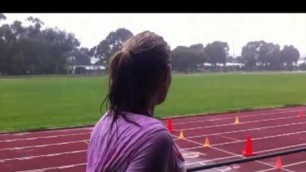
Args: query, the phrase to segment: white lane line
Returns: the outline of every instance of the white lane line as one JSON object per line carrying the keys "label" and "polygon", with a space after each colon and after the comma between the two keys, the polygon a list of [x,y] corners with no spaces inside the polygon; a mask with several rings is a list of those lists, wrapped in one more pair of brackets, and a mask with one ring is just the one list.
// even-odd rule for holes
{"label": "white lane line", "polygon": [[[234,138],[221,135],[218,135],[218,137],[220,137],[228,139],[235,141],[241,141],[243,140],[236,139]],[[225,141],[225,143],[226,143],[226,142]]]}
{"label": "white lane line", "polygon": [[[298,162],[285,165],[283,165],[283,168],[289,167],[297,165],[304,164],[306,163],[306,161],[302,161]],[[263,172],[272,171],[273,169],[273,171],[277,169],[275,168],[276,167],[264,170],[258,171],[259,172]]]}
{"label": "white lane line", "polygon": [[285,165],[282,166],[284,167],[288,167],[302,164],[306,163],[306,161],[301,161],[299,162],[293,163]]}
{"label": "white lane line", "polygon": [[[93,128],[94,127],[89,127],[85,128],[74,128],[68,129],[70,128],[58,130],[47,130],[49,129],[38,131],[30,131],[14,133],[0,133],[0,141],[3,140],[9,140],[13,138],[7,138],[7,136],[12,137],[12,136],[19,137],[20,140],[21,139],[20,136],[27,138],[30,137],[45,137],[55,135],[57,135],[62,134],[60,135],[67,134],[75,134],[85,132],[91,132]],[[41,135],[42,133],[47,135],[44,135],[46,136]]]}
{"label": "white lane line", "polygon": [[[219,150],[217,151],[223,152],[228,154],[233,155],[237,157],[245,159],[245,157],[241,155],[230,152],[219,148],[213,147],[215,146],[211,146],[209,147],[215,150]],[[271,167],[275,167],[273,165],[260,161],[256,161],[257,162]],[[196,144],[202,145],[201,143],[191,140],[187,139],[186,137],[185,140]],[[289,172],[293,172],[293,171],[285,169],[282,170]],[[176,137],[178,136],[173,135]]]}
{"label": "white lane line", "polygon": [[[263,113],[257,112],[261,114],[240,115],[239,116],[239,118],[246,118],[256,116],[262,116],[275,115],[287,113],[292,113],[302,111],[305,109],[302,110],[292,110],[277,112],[275,112]],[[195,120],[182,122],[173,122],[174,125],[183,124],[191,123],[195,123],[209,121],[216,121],[223,120],[232,119],[236,116],[234,115],[238,115],[239,113],[235,113],[231,114],[233,116],[231,117],[224,117],[212,119],[199,120]],[[195,118],[200,118],[203,116],[196,117],[195,115]],[[206,118],[208,117],[204,115],[203,117],[207,117]]]}
{"label": "white lane line", "polygon": [[[31,146],[23,147],[7,148],[4,150],[9,150],[7,149],[14,150],[23,149],[31,147],[43,147],[50,146],[59,145],[75,143],[77,142],[63,142],[61,143],[52,144],[42,145]],[[253,139],[253,140],[257,140],[271,138],[283,136],[287,136],[291,135],[296,134],[306,133],[306,131],[302,132],[288,133],[285,134],[277,135],[275,135],[266,137],[258,138]],[[218,144],[213,145],[216,146],[217,146],[229,144],[241,142],[245,142],[244,141],[236,139],[235,140],[237,141],[233,142],[230,142]],[[288,148],[288,147],[283,147],[269,150],[259,151],[256,153],[270,151],[274,150],[278,150]],[[195,147],[184,149],[182,150],[188,150],[196,148],[200,148],[203,146],[198,146],[200,147]],[[79,142],[87,142],[87,140],[83,140],[81,141],[76,141]],[[292,145],[294,146],[289,146],[290,147],[295,147],[296,145]],[[302,144],[299,145],[298,146],[300,146]],[[226,137],[229,138],[231,137]],[[230,138],[233,139],[235,138]],[[303,143],[302,145],[304,145]]]}
{"label": "white lane line", "polygon": [[86,163],[80,163],[78,164],[74,164],[62,166],[51,167],[39,169],[28,170],[20,171],[16,171],[19,172],[43,172],[47,170],[53,170],[60,169],[64,169],[80,166],[86,166]]}
{"label": "white lane line", "polygon": [[[289,110],[277,112],[273,112],[263,113],[257,112],[257,115],[255,111],[255,114],[247,115],[242,115],[238,117],[240,118],[246,118],[256,116],[256,117],[259,116],[265,116],[272,115],[270,116],[276,115],[290,113],[294,113],[302,111],[305,111],[306,109],[301,109],[303,110]],[[225,117],[223,118],[219,118],[213,119],[210,121],[216,121],[228,119],[232,119],[234,117]],[[237,116],[239,114],[238,112]]]}
{"label": "white lane line", "polygon": [[[306,132],[306,131],[302,131],[300,132],[296,132],[288,133],[284,134],[274,135],[263,137],[252,138],[253,142],[255,140],[261,140],[273,138],[288,136],[294,135],[305,134]],[[232,138],[232,140],[236,140],[237,141],[229,142],[222,143],[216,144],[213,145],[216,146],[231,144],[236,143],[245,142],[245,140],[241,140]],[[231,137],[227,137],[225,138],[229,138]]]}
{"label": "white lane line", "polygon": [[16,158],[4,159],[0,159],[0,163],[3,163],[8,161],[21,160],[25,160],[38,158],[47,157],[51,157],[64,155],[71,154],[82,153],[88,151],[86,150],[79,150],[77,151],[64,152],[58,153],[49,154],[41,155],[34,156],[20,157]]}
{"label": "white lane line", "polygon": [[[255,162],[256,162],[270,166],[272,166],[270,164],[265,162],[261,160],[255,160]],[[270,149],[263,151],[261,151],[253,152],[257,154],[259,153],[272,151],[270,150],[277,150],[275,149]],[[284,171],[293,172],[293,171],[287,169],[283,169]],[[285,149],[285,147],[276,148],[279,150],[282,149]],[[238,142],[238,139],[232,138],[233,140],[237,140]],[[230,136],[229,138],[231,138]],[[296,145],[295,146],[296,148]]]}
{"label": "white lane line", "polygon": [[84,143],[88,141],[89,140],[81,140],[77,141],[67,142],[62,142],[49,144],[29,146],[20,147],[4,148],[0,149],[0,151],[11,150],[18,150],[30,148],[38,148],[45,147],[54,146],[63,145],[77,143],[82,143],[86,144]]}
{"label": "white lane line", "polygon": [[268,129],[281,127],[292,126],[304,124],[306,123],[306,121],[304,122],[300,122],[294,123],[284,124],[271,126],[265,127],[260,127],[247,129],[241,130],[237,130],[226,132],[215,133],[200,135],[193,136],[191,137],[186,137],[190,139],[191,138],[196,138],[206,136],[220,135],[225,134],[237,133],[242,132],[250,131],[259,130]]}
{"label": "white lane line", "polygon": [[186,163],[186,166],[188,166],[196,164],[202,162],[204,163],[218,161],[219,160],[223,160],[237,157],[235,156],[228,156],[226,157],[216,158],[207,160],[203,160],[195,162]]}
{"label": "white lane line", "polygon": [[[232,126],[236,125],[233,119],[233,122],[232,123],[224,124],[214,125],[201,127],[183,128],[178,129],[174,129],[174,131],[178,131],[182,130],[186,131],[191,130],[202,129],[213,128],[229,126]],[[298,118],[295,116],[290,116],[288,117],[284,117],[274,118],[270,119],[258,120],[243,122],[242,123],[241,120],[239,125],[249,124],[263,122],[279,120],[295,118]],[[234,119],[234,117],[232,118]]]}
{"label": "white lane line", "polygon": [[281,150],[290,148],[294,148],[299,147],[306,146],[306,143],[301,143],[303,144],[298,144],[289,146],[281,147],[278,148],[265,150],[261,151],[257,151],[256,153],[263,153],[277,150]]}
{"label": "white lane line", "polygon": [[[282,150],[290,148],[295,148],[299,147],[306,146],[306,143],[300,143],[302,144],[297,144],[288,146],[280,147],[272,149],[265,150],[259,151],[254,152],[257,154],[260,153],[264,153],[278,150]],[[180,150],[190,150],[203,148],[203,146],[199,146],[195,147],[191,147],[183,149]],[[217,145],[212,145],[215,146],[219,146]]]}
{"label": "white lane line", "polygon": [[[283,134],[268,136],[264,137],[252,138],[253,142],[255,140],[259,140],[272,138],[286,136],[294,135],[298,134],[302,134],[306,133],[306,131],[303,131],[299,132],[295,132]],[[219,146],[224,145],[237,143],[241,142],[245,142],[245,140],[241,140],[233,138],[228,136],[218,135],[218,137],[222,137],[233,140],[232,142],[225,142],[221,143],[213,144],[215,146]],[[188,150],[201,148],[204,146],[195,146],[197,147],[192,147],[184,148],[181,150]],[[305,145],[303,144],[298,144],[296,145],[283,147],[286,148],[291,147]],[[281,148],[276,148],[278,149],[269,149],[272,150],[277,150]],[[261,152],[267,152],[265,151],[258,151]],[[179,139],[174,139],[177,140]]]}
{"label": "white lane line", "polygon": [[39,139],[54,138],[61,137],[72,136],[83,135],[88,134],[88,135],[92,132],[85,132],[83,133],[68,134],[60,135],[47,136],[41,137],[34,137],[26,138],[14,139],[4,140],[0,140],[0,144],[2,142],[9,142],[22,141],[35,140]]}
{"label": "white lane line", "polygon": [[[253,152],[257,154],[262,153],[274,151],[279,150],[277,151],[290,148],[294,148],[304,146],[306,146],[306,143],[300,143],[302,144],[297,144],[293,145],[280,147],[272,149],[270,149],[259,151]],[[235,140],[240,141],[240,140],[233,138],[231,139]],[[251,139],[254,140],[261,140],[259,139]],[[304,132],[302,133],[305,133],[306,131]],[[284,135],[286,135],[285,133]],[[230,136],[229,138],[231,138]],[[215,144],[214,146],[216,146]]]}
{"label": "white lane line", "polygon": [[[306,143],[300,143],[302,144],[298,144],[287,146],[278,147],[273,149],[264,150],[260,151],[259,151],[254,152],[258,154],[259,153],[271,152],[272,151],[287,149],[290,148],[294,148],[304,146],[306,146]],[[260,138],[252,139],[253,141],[255,140],[259,140],[267,138],[268,137],[264,137]],[[238,139],[232,138],[234,137],[228,137],[231,138],[234,140],[237,140],[237,142],[241,141]],[[282,134],[285,135],[291,135],[289,134]],[[306,131],[304,132],[299,132],[301,133],[305,133]],[[218,144],[213,145],[215,146]],[[221,145],[220,143],[219,145]]]}
{"label": "white lane line", "polygon": [[203,146],[198,146],[196,147],[190,147],[181,149],[179,150],[186,151],[187,151],[195,149],[203,148]]}

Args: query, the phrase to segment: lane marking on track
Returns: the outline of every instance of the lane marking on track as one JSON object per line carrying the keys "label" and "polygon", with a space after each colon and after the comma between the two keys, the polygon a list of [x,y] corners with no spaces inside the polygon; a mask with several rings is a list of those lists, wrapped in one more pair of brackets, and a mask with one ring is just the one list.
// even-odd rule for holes
{"label": "lane marking on track", "polygon": [[34,137],[26,138],[14,139],[4,140],[0,140],[0,144],[2,142],[8,142],[23,141],[35,140],[42,139],[55,138],[60,137],[73,136],[89,134],[92,132],[85,132],[83,133],[68,134],[58,135],[47,136],[39,137]]}
{"label": "lane marking on track", "polygon": [[[306,131],[303,131],[299,132],[295,132],[283,134],[269,136],[263,137],[252,138],[253,141],[257,140],[261,140],[273,138],[288,136],[303,134],[306,134]],[[229,142],[214,144],[214,146],[216,146],[231,144],[236,143],[245,142],[245,140],[241,140],[232,138],[232,140],[236,140],[237,141]],[[229,138],[231,137],[226,137]]]}
{"label": "lane marking on track", "polygon": [[[0,142],[11,142],[15,141],[34,140],[44,138],[55,138],[59,137],[77,135],[85,134],[89,134],[92,132],[85,132],[87,133],[66,134],[50,136],[34,137],[27,138],[0,140]],[[68,142],[64,142],[53,144],[38,145],[21,147],[9,148],[0,149],[0,151],[3,150],[16,150],[30,148],[36,148],[41,147],[54,146],[66,144],[71,144],[80,142],[84,142],[87,144],[90,142],[87,140],[80,140],[82,141]],[[82,151],[61,152],[63,153],[50,154],[38,156],[24,157],[20,159],[20,158],[5,159],[3,160],[21,159],[19,160],[37,158],[47,156],[45,157],[52,156],[59,156],[65,154],[83,152],[87,150],[80,150]],[[232,158],[237,157],[244,158],[243,156],[218,148],[212,147],[212,149],[213,149],[233,155],[233,156],[218,158],[205,161],[197,162],[199,163],[203,163],[211,161]],[[75,164],[63,166],[45,168],[41,169],[35,169],[35,171],[42,171],[54,169],[62,169],[69,168],[77,166],[86,165],[86,163],[81,163],[83,164]],[[241,118],[243,118],[255,116],[261,116],[275,114],[297,112],[302,110],[293,110],[295,111],[291,111],[283,112],[285,111],[274,113],[268,113],[256,115],[257,114],[238,116]],[[279,126],[283,127],[284,126],[291,126],[292,124],[297,125],[306,123],[306,122],[300,123],[302,122],[298,123],[293,123],[289,125],[280,125],[272,126],[273,128],[277,128]],[[190,137],[186,138],[186,141],[192,142],[201,145],[201,146],[197,147],[198,148],[202,147],[202,145],[201,143],[190,140],[188,139],[191,138],[201,137],[201,136],[197,136],[195,137]],[[232,119],[233,117],[226,117],[224,118],[214,119],[213,121],[223,120],[228,119]],[[259,130],[271,128],[271,127],[264,127],[260,128],[254,128],[251,130]],[[284,119],[295,118],[296,116],[292,117],[285,117],[281,119]],[[238,132],[251,131],[249,130],[238,130]],[[189,122],[180,122],[185,124],[188,123],[192,123],[192,121],[187,121]],[[27,170],[25,171],[21,171],[24,172],[33,172],[33,170]],[[302,164],[306,162],[305,160],[305,162],[293,163],[296,165],[300,163]],[[220,133],[212,133],[214,134],[209,134],[212,135],[219,135]],[[256,120],[259,121],[268,121],[266,120]],[[269,149],[271,150],[267,150],[265,151],[270,151],[275,149]],[[230,132],[225,132],[227,133],[222,133],[223,134],[227,134]],[[262,163],[267,165],[267,164],[268,163],[260,162]],[[249,121],[246,123],[250,123],[253,121]],[[282,135],[287,135],[291,133],[286,133],[288,134],[284,134]],[[197,156],[193,153],[193,157]],[[191,148],[187,148],[188,150],[193,149]],[[215,126],[208,126],[212,128]],[[200,122],[198,119],[196,122]],[[223,124],[227,126],[229,124]],[[284,169],[286,170],[284,171],[292,171]],[[272,120],[270,121],[274,120],[276,119],[270,119]],[[305,133],[303,132],[298,132],[301,133]],[[206,136],[207,135],[202,135],[202,136]],[[189,128],[189,130],[193,130],[191,129]],[[236,133],[237,131],[233,132]],[[270,166],[272,165],[268,164]],[[179,123],[174,123],[177,124]],[[292,145],[295,146],[297,145]]]}
{"label": "lane marking on track", "polygon": [[209,162],[214,162],[215,161],[228,159],[238,157],[236,156],[226,156],[228,157],[215,158],[213,159],[203,160],[196,162],[194,162],[186,163],[186,166],[188,166],[196,164],[201,162],[207,164]]}
{"label": "lane marking on track", "polygon": [[[275,166],[265,162],[261,160],[255,160],[255,162],[256,162],[270,166],[273,166],[271,167],[275,168]],[[267,151],[276,150],[274,149],[270,149],[263,151],[261,151],[253,152],[257,154],[259,153]],[[283,168],[284,171],[293,172],[293,171]],[[284,147],[279,147],[281,148],[275,148],[279,150],[280,149],[284,149]],[[234,138],[233,138],[231,139],[236,139]],[[286,149],[288,147],[287,145]],[[296,145],[295,146],[296,148]]]}
{"label": "lane marking on track", "polygon": [[56,146],[69,144],[80,143],[86,143],[84,142],[89,140],[77,140],[79,141],[66,142],[62,142],[49,144],[29,146],[18,147],[4,148],[0,149],[0,151],[13,150],[11,151],[24,149],[31,148],[39,148],[52,146]]}
{"label": "lane marking on track", "polygon": [[[178,131],[182,130],[186,131],[193,130],[201,129],[216,128],[220,127],[233,126],[238,125],[233,122],[234,123],[222,124],[215,125],[200,127],[190,127],[186,128],[174,129],[174,131]],[[244,122],[240,122],[239,126],[246,124],[250,124],[262,122],[274,121],[286,119],[297,118],[296,116],[291,116],[287,117],[282,117],[270,119],[258,120]]]}
{"label": "lane marking on track", "polygon": [[86,166],[86,163],[80,163],[78,164],[74,164],[62,166],[51,167],[38,169],[25,170],[21,171],[16,171],[19,172],[43,172],[47,170],[53,170],[60,169],[64,169],[80,166]]}
{"label": "lane marking on track", "polygon": [[[234,153],[233,153],[229,151],[224,150],[219,148],[213,147],[215,146],[210,146],[210,148],[218,151],[223,152],[228,154],[233,155],[239,158],[245,159],[245,157],[241,155]],[[275,166],[261,161],[256,160],[258,161],[255,161],[261,164],[267,165],[268,166],[273,167]],[[185,140],[199,145],[203,145],[201,143],[185,138]],[[285,169],[282,170],[289,172],[293,172],[293,171]],[[175,137],[176,137],[178,136],[172,135]]]}
{"label": "lane marking on track", "polygon": [[[255,114],[243,115],[239,115],[239,118],[246,118],[256,116],[260,116],[277,115],[287,113],[292,113],[296,112],[305,111],[306,109],[304,108],[301,110],[289,110],[278,112],[273,112],[263,113],[257,112],[260,114],[256,114],[256,111]],[[223,117],[211,119],[199,120],[200,119],[196,120],[196,119],[191,121],[179,122],[173,122],[174,125],[185,124],[192,123],[205,122],[217,121],[221,120],[234,119],[232,118],[236,116],[234,115],[240,114],[238,113],[235,113],[231,114],[233,117]],[[205,116],[200,116],[196,117],[196,116],[193,118],[207,118],[207,116],[203,115]],[[227,114],[222,114],[225,115]],[[183,118],[182,120],[184,120]]]}
{"label": "lane marking on track", "polygon": [[187,159],[191,159],[198,158],[199,157],[201,153],[199,152],[188,152],[186,153],[182,153],[182,156]]}
{"label": "lane marking on track", "polygon": [[[196,138],[206,136],[220,135],[225,134],[237,133],[242,132],[257,130],[261,130],[275,128],[283,127],[292,126],[304,124],[306,123],[306,121],[304,122],[300,122],[294,123],[284,124],[271,126],[265,127],[249,128],[250,129],[236,130],[227,132],[213,133],[209,134],[199,135],[188,137],[186,137],[190,139],[192,138]],[[176,139],[174,140],[178,140],[180,139]]]}
{"label": "lane marking on track", "polygon": [[[306,161],[302,161],[298,162],[285,165],[283,165],[283,168],[289,167],[297,165],[304,164],[306,163]],[[264,170],[258,171],[259,172],[263,172],[272,171],[273,169],[273,171],[277,169],[275,168],[276,167]]]}
{"label": "lane marking on track", "polygon": [[86,152],[88,150],[80,150],[76,151],[64,152],[59,153],[49,154],[41,155],[33,156],[21,157],[15,158],[5,159],[1,159],[0,162],[4,163],[5,162],[17,160],[26,160],[38,158],[47,157],[61,156],[62,155],[73,154]]}

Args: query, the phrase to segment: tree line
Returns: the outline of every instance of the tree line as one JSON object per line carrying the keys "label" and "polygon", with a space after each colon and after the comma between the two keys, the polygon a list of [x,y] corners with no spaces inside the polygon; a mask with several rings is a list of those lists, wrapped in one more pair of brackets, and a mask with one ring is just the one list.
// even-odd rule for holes
{"label": "tree line", "polygon": [[[99,59],[95,64],[107,67],[110,57],[121,48],[124,41],[133,36],[132,32],[125,28],[120,28],[111,32],[95,46],[89,48],[80,46],[80,43],[73,33],[68,33],[58,28],[44,28],[44,22],[37,18],[29,17],[24,22],[16,21],[10,24],[3,24],[7,17],[0,12],[0,75],[48,74],[61,74],[66,73],[67,67],[73,65],[90,65],[92,57]],[[226,65],[226,63],[239,63],[244,65],[240,70],[254,71],[261,70],[296,70],[295,65],[301,56],[298,49],[291,45],[286,45],[282,48],[277,44],[261,40],[259,41],[251,41],[242,47],[242,51],[241,56],[233,57],[229,56],[229,47],[227,42],[215,41],[204,46],[200,43],[189,46],[178,46],[172,49],[172,70],[180,72],[188,72],[199,71],[204,64],[210,64],[208,70],[217,71],[220,65]],[[302,64],[301,68],[306,70],[306,64]]]}

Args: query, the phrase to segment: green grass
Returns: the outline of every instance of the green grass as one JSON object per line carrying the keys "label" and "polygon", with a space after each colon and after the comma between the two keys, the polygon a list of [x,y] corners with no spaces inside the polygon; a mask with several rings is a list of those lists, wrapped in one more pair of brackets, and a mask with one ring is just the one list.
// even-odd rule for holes
{"label": "green grass", "polygon": [[[23,78],[17,77],[0,79],[0,131],[20,131],[47,128],[51,128],[94,124],[100,117],[99,107],[105,95],[107,87],[107,77],[43,77]],[[163,105],[158,106],[155,113],[157,117],[174,116],[199,113],[210,113],[230,111],[251,108],[261,108],[300,104],[306,104],[306,73],[292,73],[238,74],[230,73],[228,74],[210,74],[174,75],[169,93],[166,101]]]}

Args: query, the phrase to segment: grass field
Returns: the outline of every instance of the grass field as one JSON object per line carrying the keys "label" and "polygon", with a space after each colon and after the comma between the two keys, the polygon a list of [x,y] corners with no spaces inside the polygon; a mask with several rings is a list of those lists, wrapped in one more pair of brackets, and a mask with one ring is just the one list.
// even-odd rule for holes
{"label": "grass field", "polygon": [[[107,87],[107,77],[62,77],[4,78],[0,79],[0,131],[20,131],[36,129],[94,124],[100,117],[99,107],[105,95]],[[306,103],[306,73],[292,73],[240,74],[229,73],[227,74],[209,74],[173,75],[172,84],[167,99],[165,103],[157,107],[155,114],[159,117],[174,116],[198,113],[207,113],[222,112],[250,108],[262,108]]]}

